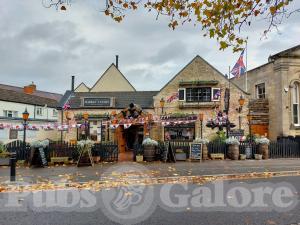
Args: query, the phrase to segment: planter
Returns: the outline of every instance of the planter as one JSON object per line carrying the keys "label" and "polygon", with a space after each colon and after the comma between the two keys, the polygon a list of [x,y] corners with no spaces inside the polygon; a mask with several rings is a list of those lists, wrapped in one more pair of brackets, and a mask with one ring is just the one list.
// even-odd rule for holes
{"label": "planter", "polygon": [[143,154],[145,161],[149,162],[154,161],[155,157],[156,150],[154,149],[156,149],[155,146],[147,145],[145,145],[144,148],[144,156]]}
{"label": "planter", "polygon": [[143,155],[136,155],[136,162],[143,162]]}
{"label": "planter", "polygon": [[186,161],[187,157],[186,158],[186,153],[175,153],[176,160],[181,161]]}
{"label": "planter", "polygon": [[254,155],[256,160],[262,160],[262,155],[260,154],[256,154]]}
{"label": "planter", "polygon": [[263,155],[262,156],[262,159],[267,160],[265,159],[269,159],[269,145],[267,144],[259,144],[259,154]]}
{"label": "planter", "polygon": [[234,160],[238,160],[239,158],[239,145],[235,145],[231,144],[228,146],[228,155],[230,159]]}
{"label": "planter", "polygon": [[240,160],[246,160],[246,155],[244,154],[240,154]]}
{"label": "planter", "polygon": [[203,144],[202,147],[202,159],[204,160],[208,160],[208,149],[206,144]]}

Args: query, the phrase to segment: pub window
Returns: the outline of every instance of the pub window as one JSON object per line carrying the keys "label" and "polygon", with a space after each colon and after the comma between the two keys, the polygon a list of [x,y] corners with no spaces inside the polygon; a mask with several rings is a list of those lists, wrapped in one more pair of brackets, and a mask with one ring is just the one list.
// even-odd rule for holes
{"label": "pub window", "polygon": [[294,83],[292,91],[292,108],[293,124],[295,125],[299,125],[299,83]]}
{"label": "pub window", "polygon": [[178,90],[178,97],[179,101],[185,101],[185,90],[186,89],[182,88]]}
{"label": "pub window", "polygon": [[210,102],[212,98],[211,93],[211,88],[209,87],[202,87],[198,88],[186,88],[186,102]]}
{"label": "pub window", "polygon": [[261,84],[256,85],[256,95],[257,99],[265,99],[265,83],[261,83]]}
{"label": "pub window", "polygon": [[195,125],[193,124],[189,125],[185,125],[167,126],[164,128],[164,132],[165,140],[193,140],[195,137]]}

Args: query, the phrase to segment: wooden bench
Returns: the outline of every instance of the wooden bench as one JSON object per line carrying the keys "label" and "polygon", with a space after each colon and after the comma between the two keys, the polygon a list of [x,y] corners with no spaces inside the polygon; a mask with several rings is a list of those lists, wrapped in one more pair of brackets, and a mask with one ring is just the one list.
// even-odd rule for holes
{"label": "wooden bench", "polygon": [[67,157],[51,157],[51,163],[50,161],[51,164],[60,163],[69,164],[69,158]]}
{"label": "wooden bench", "polygon": [[210,154],[211,159],[214,160],[218,159],[223,160],[224,160],[224,154],[218,153],[212,153],[214,154]]}

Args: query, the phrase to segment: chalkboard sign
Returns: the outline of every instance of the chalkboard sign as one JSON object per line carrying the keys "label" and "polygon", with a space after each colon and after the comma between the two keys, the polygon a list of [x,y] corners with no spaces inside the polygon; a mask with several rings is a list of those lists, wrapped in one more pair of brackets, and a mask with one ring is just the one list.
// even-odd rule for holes
{"label": "chalkboard sign", "polygon": [[191,143],[190,148],[190,159],[193,160],[201,160],[202,158],[202,144],[198,143]]}
{"label": "chalkboard sign", "polygon": [[30,165],[33,166],[40,166],[44,167],[48,165],[48,164],[44,150],[44,148],[40,147],[42,148],[32,148],[31,152],[31,156]]}
{"label": "chalkboard sign", "polygon": [[47,166],[48,165],[44,150],[44,148],[42,147],[39,148],[39,153],[41,160],[43,166]]}
{"label": "chalkboard sign", "polygon": [[94,166],[94,163],[92,155],[91,149],[89,149],[83,148],[80,153],[77,164],[77,167],[84,166]]}

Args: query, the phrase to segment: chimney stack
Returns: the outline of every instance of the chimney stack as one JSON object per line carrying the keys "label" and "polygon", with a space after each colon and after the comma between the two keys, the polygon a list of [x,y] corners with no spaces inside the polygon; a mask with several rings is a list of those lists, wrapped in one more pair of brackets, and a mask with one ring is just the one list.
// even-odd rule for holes
{"label": "chimney stack", "polygon": [[116,67],[118,68],[119,59],[119,55],[116,55]]}
{"label": "chimney stack", "polygon": [[75,76],[72,76],[71,87],[71,91],[74,92]]}
{"label": "chimney stack", "polygon": [[31,94],[35,92],[36,90],[36,86],[33,81],[30,85],[24,86],[23,91],[25,92],[23,93],[30,94]]}

